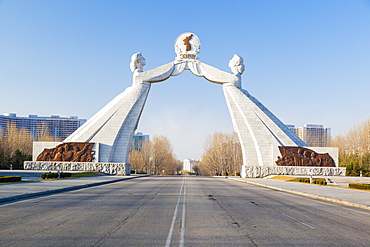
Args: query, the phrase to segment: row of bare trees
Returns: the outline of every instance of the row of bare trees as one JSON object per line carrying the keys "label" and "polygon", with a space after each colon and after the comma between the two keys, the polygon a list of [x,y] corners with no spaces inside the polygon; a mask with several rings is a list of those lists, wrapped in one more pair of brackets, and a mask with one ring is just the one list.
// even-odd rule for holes
{"label": "row of bare trees", "polygon": [[194,165],[194,170],[201,175],[207,176],[220,175],[238,175],[243,162],[242,157],[242,152],[240,144],[237,136],[235,132],[231,134],[215,133],[207,137],[204,146],[204,153],[201,161]]}
{"label": "row of bare trees", "polygon": [[42,129],[42,134],[35,140],[32,136],[31,132],[24,128],[18,128],[15,124],[9,123],[6,130],[0,128],[0,169],[7,169],[11,167],[15,169],[23,169],[23,161],[32,159],[32,141],[57,141],[50,133],[46,125],[46,127]]}
{"label": "row of bare trees", "polygon": [[176,174],[180,171],[182,166],[181,162],[177,160],[173,152],[172,146],[169,139],[164,136],[154,136],[153,140],[144,141],[139,151],[138,150],[132,149],[129,155],[129,162],[131,165],[131,170],[135,170],[138,174],[139,173],[158,175],[171,175]]}
{"label": "row of bare trees", "polygon": [[332,139],[329,146],[338,147],[339,155],[339,166],[347,167],[347,175],[359,176],[361,174],[365,176],[370,176],[370,118],[364,122],[356,125],[349,130],[345,135],[340,135],[333,138]]}
{"label": "row of bare trees", "polygon": [[353,153],[357,153],[361,154],[370,153],[370,118],[364,122],[356,125],[349,131],[344,135],[340,135],[332,139],[331,144],[339,148],[339,154],[341,155]]}

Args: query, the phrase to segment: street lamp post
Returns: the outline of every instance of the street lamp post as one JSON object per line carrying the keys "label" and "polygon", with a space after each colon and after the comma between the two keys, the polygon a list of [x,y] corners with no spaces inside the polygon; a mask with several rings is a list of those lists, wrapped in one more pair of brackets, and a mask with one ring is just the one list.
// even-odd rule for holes
{"label": "street lamp post", "polygon": [[58,178],[60,178],[60,166],[58,166],[58,167],[57,170],[58,168],[57,174],[58,172]]}

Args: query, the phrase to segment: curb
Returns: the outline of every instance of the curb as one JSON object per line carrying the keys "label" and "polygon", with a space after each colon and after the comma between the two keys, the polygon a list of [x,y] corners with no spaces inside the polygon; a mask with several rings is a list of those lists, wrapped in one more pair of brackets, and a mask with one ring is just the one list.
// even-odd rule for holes
{"label": "curb", "polygon": [[3,198],[0,199],[0,203],[5,202],[7,202],[27,198],[40,196],[44,195],[55,194],[63,192],[78,190],[84,188],[93,187],[108,184],[137,178],[142,177],[146,177],[144,176],[137,176],[133,177],[127,177],[120,179],[108,181],[99,182],[75,186],[62,188],[53,190],[49,190],[32,193],[25,194],[19,195]]}
{"label": "curb", "polygon": [[317,199],[332,202],[343,205],[348,206],[359,208],[367,210],[370,210],[370,206],[368,206],[360,204],[344,201],[337,199],[330,198],[326,197],[313,195],[302,192],[300,192],[284,189],[272,186],[256,183],[242,180],[234,178],[228,178],[236,181],[243,182],[249,184],[267,188],[275,190],[289,193],[307,197],[315,199]]}

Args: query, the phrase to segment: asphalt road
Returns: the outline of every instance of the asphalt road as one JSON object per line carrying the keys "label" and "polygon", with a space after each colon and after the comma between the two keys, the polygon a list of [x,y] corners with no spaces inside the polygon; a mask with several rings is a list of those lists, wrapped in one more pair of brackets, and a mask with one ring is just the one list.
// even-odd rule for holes
{"label": "asphalt road", "polygon": [[369,246],[370,226],[370,212],[272,190],[222,178],[179,177],[145,177],[111,184],[9,203],[0,204],[0,246]]}

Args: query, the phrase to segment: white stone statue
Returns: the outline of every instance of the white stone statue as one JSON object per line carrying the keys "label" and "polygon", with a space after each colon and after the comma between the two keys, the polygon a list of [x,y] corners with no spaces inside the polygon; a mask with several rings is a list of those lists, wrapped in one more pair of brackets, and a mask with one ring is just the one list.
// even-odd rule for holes
{"label": "white stone statue", "polygon": [[235,54],[234,54],[233,58],[230,60],[228,65],[230,68],[233,74],[240,79],[236,82],[235,82],[234,86],[238,87],[236,88],[241,88],[241,75],[243,74],[245,67],[243,62],[243,58]]}
{"label": "white stone statue", "polygon": [[133,73],[141,72],[143,71],[143,67],[146,65],[146,61],[144,57],[142,56],[141,52],[139,52],[134,54],[133,54],[131,58],[130,68]]}
{"label": "white stone statue", "polygon": [[127,162],[129,149],[132,137],[136,128],[152,83],[160,82],[180,74],[185,70],[189,70],[196,76],[203,77],[213,83],[221,84],[223,89],[232,119],[234,128],[238,135],[242,148],[244,165],[253,166],[272,165],[275,152],[279,146],[304,146],[305,144],[297,137],[276,117],[254,97],[241,87],[241,76],[244,71],[243,59],[235,54],[228,64],[232,73],[225,72],[201,62],[197,59],[200,51],[200,42],[197,36],[191,33],[182,33],[175,42],[175,51],[177,55],[174,61],[148,71],[142,70],[146,64],[145,59],[140,52],[132,55],[131,59],[130,68],[133,73],[132,85],[114,99],[65,140],[65,142],[91,142],[100,143],[98,162],[116,162],[123,163]]}
{"label": "white stone statue", "polygon": [[153,83],[162,81],[168,79],[171,75],[174,69],[175,64],[172,62],[148,71],[143,71],[143,67],[147,64],[145,59],[140,52],[137,53],[133,54],[131,58],[130,68],[133,73],[133,81],[132,85],[137,86],[144,83]]}
{"label": "white stone statue", "polygon": [[234,54],[233,58],[230,60],[228,66],[230,67],[233,74],[239,76],[237,75],[241,76],[243,74],[245,67],[243,62],[243,58],[235,54]]}

